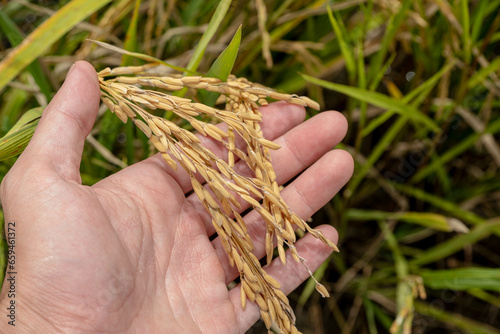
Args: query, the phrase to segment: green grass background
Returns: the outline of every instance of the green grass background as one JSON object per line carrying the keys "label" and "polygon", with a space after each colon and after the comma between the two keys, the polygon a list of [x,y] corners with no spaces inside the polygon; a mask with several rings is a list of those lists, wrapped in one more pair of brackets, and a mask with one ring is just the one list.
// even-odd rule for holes
{"label": "green grass background", "polygon": [[[27,1],[0,1],[0,137],[5,135],[26,110],[47,104],[60,86],[71,64],[78,59],[90,61],[98,70],[113,66],[141,64],[139,60],[92,45],[87,38],[103,41],[131,51],[149,54],[174,65],[206,73],[242,24],[241,46],[232,73],[287,93],[306,95],[320,102],[323,108],[339,110],[348,118],[350,127],[346,140],[339,146],[352,154],[357,162],[354,177],[336,197],[313,217],[312,225],[327,223],[339,229],[341,254],[335,254],[314,274],[331,292],[332,298],[322,299],[314,290],[314,282],[307,282],[289,296],[297,314],[299,328],[306,333],[500,333],[500,242],[500,148],[498,144],[500,125],[500,0],[494,0],[381,0],[311,1],[307,0],[231,1],[203,0],[119,0]],[[86,144],[81,169],[83,182],[89,185],[152,154],[145,138],[129,124],[125,125],[103,108],[92,133],[95,142]],[[4,176],[16,160],[12,158],[0,163],[0,179]],[[265,333],[265,327],[258,323],[247,333]],[[5,267],[5,252],[0,258],[0,264]],[[308,110],[309,118],[316,112]]]}

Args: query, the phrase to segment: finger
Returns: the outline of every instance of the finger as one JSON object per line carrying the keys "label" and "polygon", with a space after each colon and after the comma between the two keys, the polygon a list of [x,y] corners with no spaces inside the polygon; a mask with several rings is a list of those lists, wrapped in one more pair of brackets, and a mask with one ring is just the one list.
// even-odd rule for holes
{"label": "finger", "polygon": [[[348,126],[346,118],[340,113],[335,111],[325,111],[310,119],[275,141],[281,148],[275,151],[271,151],[271,155],[273,166],[277,175],[277,183],[283,184],[316,161],[328,151],[334,148],[346,135]],[[249,168],[246,163],[242,162],[235,166],[235,171],[242,175],[253,177],[253,173]]]}
{"label": "finger", "polygon": [[[341,150],[336,150],[329,152],[308,169],[282,191],[282,197],[293,212],[303,219],[307,219],[328,202],[347,182],[351,176],[353,171],[353,160],[348,152]],[[254,244],[255,248],[254,253],[259,259],[265,255],[265,242],[266,224],[259,214],[254,210],[244,217],[247,226],[248,232]],[[211,242],[217,253],[226,274],[226,281],[230,282],[236,278],[239,274],[236,269],[229,264],[224,248],[220,242],[218,237]]]}
{"label": "finger", "polygon": [[[273,140],[303,121],[305,117],[305,110],[303,107],[283,102],[277,102],[261,108],[262,115],[263,119],[262,124],[262,131],[265,138]],[[130,167],[136,170],[142,169],[146,165],[156,168],[161,168],[162,172],[166,172],[172,176],[182,189],[186,193],[192,190],[192,187],[189,175],[183,168],[179,168],[177,171],[173,171],[171,167],[164,161],[160,154],[157,154],[152,157]],[[211,151],[219,157],[227,161],[227,149],[219,142],[203,135],[197,134],[201,141],[203,146]],[[236,137],[236,143],[237,147],[242,148],[244,144],[241,138]],[[217,125],[224,130],[228,129],[225,123]]]}
{"label": "finger", "polygon": [[[295,289],[309,277],[309,273],[301,263],[297,263],[293,258],[290,251],[286,251],[286,266],[278,258],[272,261],[270,265],[265,268],[266,272],[281,284],[281,290],[287,295]],[[306,265],[311,271],[315,271],[328,257],[331,253],[332,249],[328,247],[309,234],[297,241],[296,246],[298,251],[303,258],[307,260]],[[259,319],[260,315],[259,308],[256,303],[247,302],[244,311],[241,306],[240,295],[241,284],[239,284],[229,292],[229,297],[234,306],[235,312],[237,314],[239,326],[239,332],[244,333]],[[318,228],[323,232],[323,234],[335,243],[337,243],[338,235],[334,228],[330,226],[325,225]]]}
{"label": "finger", "polygon": [[[308,167],[341,141],[345,135],[347,130],[347,122],[344,116],[337,112],[332,111],[321,113],[296,127],[281,137],[274,141],[282,146],[279,150],[271,152],[272,161],[277,177],[278,184],[283,184]],[[210,216],[197,198],[195,193],[187,198],[204,220],[208,235],[212,235],[214,231]],[[251,171],[243,160],[235,164],[235,171],[242,175],[249,176],[253,176]],[[248,208],[249,204],[237,196],[242,207],[237,211],[242,212]]]}
{"label": "finger", "polygon": [[99,104],[99,86],[96,73],[93,66],[83,60],[75,63],[68,74],[64,84],[44,111],[33,137],[21,158],[24,160],[32,158],[44,165],[64,179],[81,183],[79,170],[85,139],[89,133],[95,121]]}

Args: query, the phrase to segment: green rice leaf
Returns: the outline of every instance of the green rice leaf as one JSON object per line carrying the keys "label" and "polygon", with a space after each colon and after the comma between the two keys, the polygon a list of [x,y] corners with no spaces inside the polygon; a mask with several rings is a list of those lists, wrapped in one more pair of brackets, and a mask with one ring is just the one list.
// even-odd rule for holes
{"label": "green rice leaf", "polygon": [[[12,46],[16,46],[22,43],[25,38],[24,34],[22,32],[8,16],[2,11],[0,11],[0,28],[9,40]],[[27,66],[27,69],[33,77],[38,86],[47,99],[47,100],[51,100],[51,95],[52,89],[50,84],[47,78],[43,72],[42,68],[39,62],[36,60]]]}
{"label": "green rice leaf", "polygon": [[196,75],[200,75],[200,73],[184,68],[172,65],[152,56],[144,54],[133,52],[128,51],[104,42],[88,39],[87,40],[100,46],[107,49],[126,55],[140,59],[145,60],[152,63],[158,63],[163,65],[174,69],[178,71],[185,72]]}
{"label": "green rice leaf", "polygon": [[500,330],[495,329],[495,328],[480,321],[470,319],[460,314],[445,311],[440,307],[433,306],[433,304],[416,301],[414,304],[416,312],[422,316],[427,318],[446,323],[449,327],[460,329],[460,333],[481,334],[500,334]]}
{"label": "green rice leaf", "polygon": [[386,70],[382,65],[387,54],[390,46],[393,41],[395,36],[398,31],[400,26],[404,21],[407,12],[411,4],[411,1],[403,1],[401,6],[398,12],[394,15],[389,18],[386,28],[385,34],[383,38],[381,48],[375,55],[370,67],[371,68],[368,74],[368,79],[372,81],[369,86],[370,90],[374,90],[378,86],[380,82],[381,76],[377,74],[382,68],[382,73]]}
{"label": "green rice leaf", "polygon": [[227,12],[231,4],[232,0],[221,0],[217,8],[208,25],[207,29],[202,36],[187,66],[188,69],[192,71],[196,71],[202,59],[208,45],[210,41],[219,27]]}
{"label": "green rice leaf", "polygon": [[[466,138],[460,142],[456,143],[452,148],[442,154],[430,164],[418,172],[414,176],[411,180],[412,184],[418,182],[422,180],[430,174],[434,172],[441,166],[450,161],[457,156],[465,151],[469,149],[476,144],[481,137],[482,133],[473,133]],[[487,126],[485,133],[496,134],[500,132],[500,119],[496,119]]]}
{"label": "green rice leaf", "polygon": [[9,131],[5,136],[0,139],[0,161],[6,160],[22,153],[28,144],[35,130],[43,111],[43,107],[37,107],[26,112],[19,120]]}
{"label": "green rice leaf", "polygon": [[[241,25],[236,32],[228,47],[223,51],[215,61],[207,74],[208,77],[212,77],[217,78],[225,82],[231,73],[233,67],[238,54],[238,52],[241,40]],[[217,99],[220,94],[215,92],[208,92],[200,89],[199,93],[201,102],[209,106],[213,106]]]}
{"label": "green rice leaf", "polygon": [[481,224],[486,220],[481,217],[470,211],[464,210],[454,203],[442,197],[431,194],[417,188],[397,183],[393,183],[393,186],[398,190],[417,199],[424,201],[432,205],[437,208],[449,213],[449,214],[466,222],[473,224]]}
{"label": "green rice leaf", "polygon": [[418,225],[441,231],[449,232],[461,227],[455,225],[452,219],[441,214],[428,212],[389,212],[373,210],[348,209],[345,214],[348,219],[359,220],[396,220]]}
{"label": "green rice leaf", "polygon": [[500,219],[493,219],[488,222],[475,226],[469,233],[458,235],[432,248],[427,249],[424,254],[420,254],[410,262],[410,266],[420,266],[435,262],[459,251],[463,249],[466,245],[473,244],[489,236],[500,228]]}
{"label": "green rice leaf", "polygon": [[52,44],[69,31],[76,25],[111,1],[112,0],[73,0],[63,7],[39,26],[19,45],[0,62],[0,90],[2,89],[24,69],[37,58],[50,48]]}
{"label": "green rice leaf", "polygon": [[432,130],[439,130],[438,125],[430,118],[419,111],[419,110],[412,106],[395,99],[389,97],[383,94],[372,91],[360,89],[359,88],[333,83],[303,74],[301,75],[306,81],[346,95],[384,109],[393,110],[407,117],[412,120],[420,123]]}
{"label": "green rice leaf", "polygon": [[461,18],[461,22],[463,29],[462,37],[463,45],[464,58],[466,63],[469,64],[471,60],[472,49],[472,45],[470,27],[470,15],[468,5],[469,7],[469,0],[461,0],[460,4]]}
{"label": "green rice leaf", "polygon": [[433,289],[438,289],[459,290],[464,291],[472,288],[476,288],[500,292],[500,269],[494,268],[460,268],[458,269],[437,270],[421,272],[419,275],[424,279],[425,285]]}
{"label": "green rice leaf", "polygon": [[[137,31],[139,15],[139,11],[141,0],[136,0],[134,9],[130,23],[125,37],[124,48],[132,52],[137,50]],[[134,64],[133,57],[125,54],[122,58],[122,66],[131,66]]]}
{"label": "green rice leaf", "polygon": [[469,80],[467,84],[468,88],[471,89],[475,87],[484,82],[487,78],[487,77],[493,73],[496,73],[500,67],[500,57],[496,57],[487,67],[482,68],[476,72],[474,74]]}
{"label": "green rice leaf", "polygon": [[354,58],[354,54],[352,48],[348,45],[346,36],[344,36],[343,32],[339,24],[335,18],[329,5],[326,6],[329,19],[338,41],[340,49],[345,61],[347,71],[349,76],[350,82],[353,82],[356,74],[356,67]]}

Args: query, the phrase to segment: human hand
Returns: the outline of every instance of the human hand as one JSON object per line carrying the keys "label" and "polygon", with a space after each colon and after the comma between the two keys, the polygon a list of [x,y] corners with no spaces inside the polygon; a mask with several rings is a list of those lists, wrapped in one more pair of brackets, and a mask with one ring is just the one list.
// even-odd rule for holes
{"label": "human hand", "polygon": [[[89,187],[81,185],[79,167],[85,139],[93,126],[99,103],[99,87],[95,71],[89,63],[78,62],[71,70],[63,86],[45,111],[31,142],[2,182],[0,193],[6,222],[15,222],[16,236],[16,327],[9,326],[5,317],[0,324],[0,332],[101,333],[114,332],[145,333],[243,333],[259,319],[259,311],[257,305],[248,302],[245,311],[241,310],[239,286],[229,291],[226,286],[238,276],[237,270],[230,265],[219,239],[209,240],[214,233],[210,217],[191,190],[190,176],[182,170],[175,172],[157,155],[127,168]],[[263,108],[263,134],[283,147],[271,153],[279,184],[283,184],[310,166],[282,191],[282,196],[293,211],[303,218],[308,218],[332,198],[351,176],[353,168],[352,158],[343,150],[329,150],[342,139],[348,127],[343,116],[336,112],[324,112],[302,124],[306,111],[301,107],[279,102]],[[280,282],[284,292],[289,293],[308,277],[308,272],[294,261],[287,261],[287,266],[276,260],[265,270]],[[332,250],[309,234],[297,241],[297,250],[306,259],[311,270],[316,270]],[[257,212],[251,212],[244,217],[259,258],[264,256],[265,225]],[[222,146],[200,135],[203,144],[221,157],[227,156]],[[320,226],[319,230],[336,243],[337,233],[331,226]],[[0,298],[0,308],[5,311],[10,302],[5,283]],[[244,173],[244,163],[236,162],[236,171]]]}

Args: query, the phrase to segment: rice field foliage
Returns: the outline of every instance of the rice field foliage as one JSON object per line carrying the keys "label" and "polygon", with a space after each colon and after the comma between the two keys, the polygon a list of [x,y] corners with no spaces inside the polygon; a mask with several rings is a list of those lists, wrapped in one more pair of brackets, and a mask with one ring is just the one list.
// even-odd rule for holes
{"label": "rice field foliage", "polygon": [[[500,264],[500,146],[500,0],[361,0],[331,1],[321,0],[215,1],[186,0],[44,1],[13,0],[0,2],[0,152],[27,138],[37,122],[31,111],[45,107],[62,83],[71,64],[80,58],[91,62],[98,71],[121,66],[140,66],[160,59],[167,74],[206,75],[226,80],[230,73],[287,94],[305,95],[320,103],[322,110],[333,109],[343,112],[351,128],[341,147],[355,156],[356,168],[353,178],[338,195],[312,218],[311,227],[327,222],[339,230],[339,250],[313,276],[331,292],[331,298],[324,299],[314,291],[316,284],[313,278],[287,297],[297,317],[297,327],[306,333],[500,333],[500,277],[497,269]],[[87,141],[81,167],[83,182],[89,185],[156,152],[146,136],[131,122],[123,124],[103,103],[93,130]],[[235,38],[240,46],[231,51],[233,65],[216,60]],[[191,123],[178,120],[172,111],[162,115],[182,130],[195,131]],[[7,155],[0,165],[0,177],[4,176],[17,158]],[[213,105],[219,95],[202,92],[195,98]],[[97,40],[127,50],[126,55],[87,40]],[[248,333],[266,332],[265,325],[259,321]],[[180,99],[189,92],[180,90],[175,95]],[[308,108],[309,117],[318,112]],[[5,265],[5,253],[0,262]]]}

